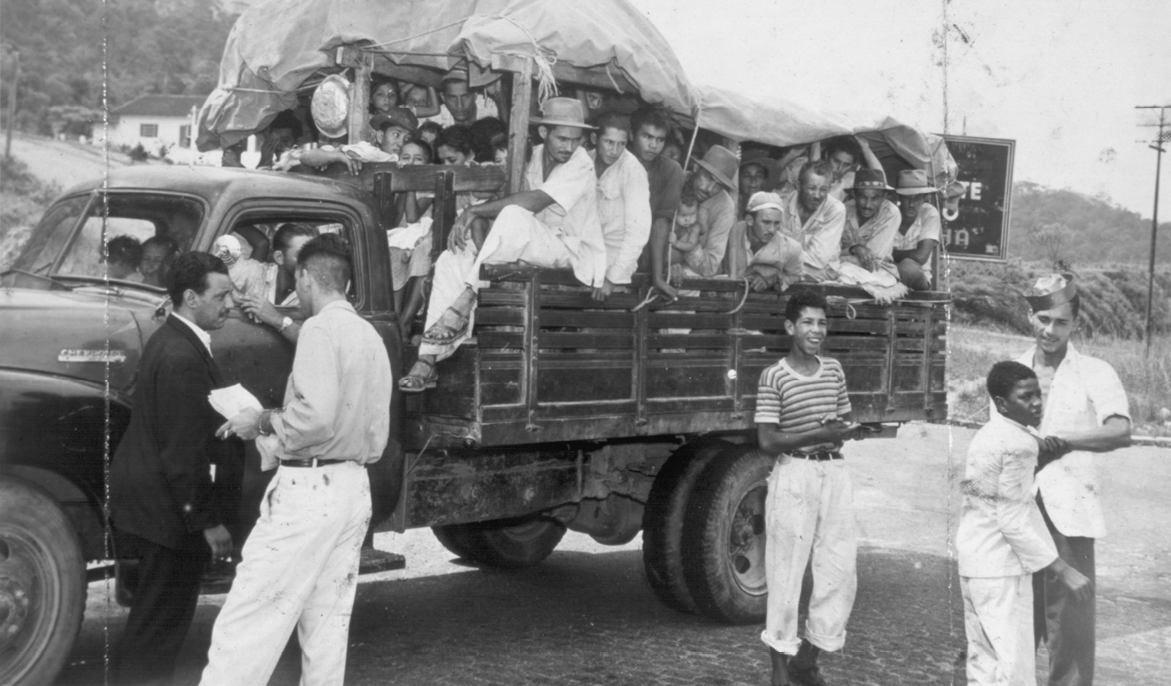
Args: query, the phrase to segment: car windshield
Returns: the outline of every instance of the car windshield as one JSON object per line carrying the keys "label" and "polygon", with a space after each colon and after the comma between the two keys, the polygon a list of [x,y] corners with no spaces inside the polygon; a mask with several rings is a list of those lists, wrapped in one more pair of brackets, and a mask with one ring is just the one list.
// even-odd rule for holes
{"label": "car windshield", "polygon": [[[14,267],[29,272],[59,276],[117,280],[161,288],[173,257],[190,248],[204,215],[203,203],[189,197],[163,194],[162,193],[109,193],[107,198],[83,196],[66,199],[49,210],[38,225]],[[84,209],[86,215],[77,231],[78,218]]]}

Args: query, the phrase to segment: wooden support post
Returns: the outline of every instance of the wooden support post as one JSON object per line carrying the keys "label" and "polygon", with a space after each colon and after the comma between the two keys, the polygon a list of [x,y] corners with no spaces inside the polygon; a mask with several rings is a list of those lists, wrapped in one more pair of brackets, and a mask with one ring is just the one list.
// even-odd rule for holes
{"label": "wooden support post", "polygon": [[533,63],[532,58],[524,58],[519,71],[512,74],[512,96],[509,125],[508,194],[514,194],[521,190],[526,161],[526,152],[529,124],[528,120],[531,103]]}
{"label": "wooden support post", "polygon": [[15,63],[14,72],[10,87],[6,128],[5,158],[11,159],[11,144],[13,131],[15,124],[15,118],[17,98],[17,89],[20,76],[20,52],[14,52]]}
{"label": "wooden support post", "polygon": [[348,127],[349,136],[348,142],[352,144],[373,139],[369,123],[370,117],[369,110],[370,90],[372,70],[372,58],[368,55],[361,55],[360,59],[354,69],[354,77],[350,90],[350,105]]}

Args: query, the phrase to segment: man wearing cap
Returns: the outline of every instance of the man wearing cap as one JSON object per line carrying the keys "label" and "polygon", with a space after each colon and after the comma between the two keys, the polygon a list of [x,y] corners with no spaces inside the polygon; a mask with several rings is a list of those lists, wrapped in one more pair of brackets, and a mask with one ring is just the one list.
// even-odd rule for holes
{"label": "man wearing cap", "polygon": [[631,150],[647,172],[650,195],[650,203],[652,220],[650,239],[641,263],[651,272],[654,287],[673,299],[679,294],[667,281],[667,271],[672,224],[677,209],[684,180],[683,171],[679,163],[662,154],[671,135],[672,123],[668,111],[660,106],[647,106],[636,110],[631,117],[632,133]]}
{"label": "man wearing cap", "polygon": [[684,254],[685,265],[672,265],[672,282],[677,283],[684,276],[710,277],[721,273],[731,231],[735,221],[736,208],[731,193],[735,191],[738,161],[732,152],[723,146],[713,145],[702,159],[696,161],[697,168],[689,181],[699,202],[697,222],[700,226],[700,244],[696,249]]}
{"label": "man wearing cap", "polygon": [[607,266],[604,284],[594,292],[594,300],[605,301],[615,285],[625,285],[630,283],[640,255],[650,235],[651,223],[650,195],[646,170],[625,147],[630,137],[630,124],[628,116],[615,112],[603,113],[595,122],[598,132],[590,134],[596,147],[590,154],[594,161],[597,183],[598,212],[606,249]]}
{"label": "man wearing cap", "polygon": [[[1126,393],[1115,371],[1107,362],[1079,353],[1070,341],[1081,302],[1071,274],[1042,277],[1025,293],[1036,344],[1017,360],[1037,372],[1045,407],[1039,431],[1044,437],[1036,481],[1038,502],[1060,557],[1091,580],[1095,581],[1095,539],[1106,535],[1105,521],[1093,454],[1107,452],[1129,445],[1131,421]],[[1038,643],[1045,638],[1050,656],[1049,683],[1053,686],[1088,686],[1093,680],[1095,641],[1095,600],[1078,604],[1057,580],[1038,572],[1034,577],[1035,636]]]}
{"label": "man wearing cap", "polygon": [[809,280],[820,281],[833,280],[837,275],[841,242],[845,220],[845,209],[841,202],[831,196],[832,169],[828,161],[811,161],[803,165],[798,176],[798,189],[785,198],[780,231],[797,241],[803,249],[804,276]]}
{"label": "man wearing cap", "polygon": [[895,235],[898,231],[901,220],[899,208],[887,199],[887,192],[895,190],[887,185],[885,174],[882,170],[863,169],[856,171],[852,188],[854,197],[844,204],[846,214],[841,247],[841,261],[855,264],[871,272],[881,269],[897,277],[897,270],[891,258]]}
{"label": "man wearing cap", "polygon": [[[397,162],[404,142],[417,131],[417,118],[408,108],[397,107],[371,117],[371,126],[380,134],[380,147],[377,148],[363,141],[356,144],[344,145],[339,148],[324,146],[299,152],[292,161],[312,167],[320,167],[336,162],[347,165],[351,173],[357,174],[363,162]],[[322,131],[327,137],[332,131]]]}
{"label": "man wearing cap", "polygon": [[801,279],[803,273],[802,250],[799,243],[779,231],[783,215],[783,201],[778,194],[767,192],[757,192],[749,199],[745,218],[734,226],[729,242],[727,257],[729,275],[736,278],[747,278],[753,290],[762,291],[771,288],[783,291]]}
{"label": "man wearing cap", "polygon": [[[577,99],[553,97],[543,104],[544,118],[534,119],[544,144],[536,146],[524,177],[523,190],[501,199],[469,207],[457,218],[449,236],[449,248],[438,257],[426,317],[426,326],[417,361],[399,387],[405,392],[420,392],[436,384],[436,362],[448,358],[471,333],[481,265],[522,261],[538,267],[572,269],[578,281],[595,288],[604,288],[607,271],[606,248],[597,209],[597,176],[594,162],[581,144],[586,131],[593,129],[584,123],[584,108]],[[496,218],[477,255],[469,238],[474,221]]]}
{"label": "man wearing cap", "polygon": [[939,190],[932,186],[925,171],[915,169],[900,171],[896,192],[900,195],[901,224],[894,238],[892,258],[897,266],[900,281],[913,290],[930,290],[932,286],[931,257],[941,237],[941,220],[939,210],[928,201]]}

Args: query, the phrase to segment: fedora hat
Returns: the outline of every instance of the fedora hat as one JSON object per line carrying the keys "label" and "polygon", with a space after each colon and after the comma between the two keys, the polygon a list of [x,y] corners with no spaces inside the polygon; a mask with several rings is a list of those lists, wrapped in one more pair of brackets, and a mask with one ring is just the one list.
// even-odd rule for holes
{"label": "fedora hat", "polygon": [[736,178],[738,174],[739,162],[734,154],[725,147],[718,145],[713,145],[701,160],[697,160],[696,164],[708,172],[718,181],[730,190],[735,190],[737,186]]}
{"label": "fedora hat", "polygon": [[585,112],[582,104],[579,100],[572,98],[557,97],[546,100],[541,107],[543,117],[531,119],[530,123],[548,126],[568,126],[591,130],[596,128],[585,123]]}
{"label": "fedora hat", "polygon": [[854,190],[876,190],[888,191],[895,190],[887,184],[884,170],[860,169],[855,172],[854,184],[851,189]]}
{"label": "fedora hat", "polygon": [[932,193],[938,192],[939,189],[931,185],[926,172],[918,169],[901,170],[898,177],[896,192],[901,195],[914,195]]}
{"label": "fedora hat", "polygon": [[1074,278],[1073,274],[1065,273],[1063,274],[1052,274],[1039,278],[1030,288],[1025,291],[1024,296],[1031,308],[1035,312],[1051,309],[1072,301],[1077,294],[1077,287],[1073,282]]}
{"label": "fedora hat", "polygon": [[311,101],[311,114],[315,125],[321,134],[328,138],[339,138],[347,135],[347,119],[349,108],[349,92],[350,84],[344,77],[335,74],[326,77],[315,89]]}
{"label": "fedora hat", "polygon": [[371,127],[377,131],[381,131],[390,126],[396,126],[405,130],[412,134],[416,134],[418,126],[417,117],[409,109],[401,107],[395,107],[384,113],[376,115],[370,121]]}

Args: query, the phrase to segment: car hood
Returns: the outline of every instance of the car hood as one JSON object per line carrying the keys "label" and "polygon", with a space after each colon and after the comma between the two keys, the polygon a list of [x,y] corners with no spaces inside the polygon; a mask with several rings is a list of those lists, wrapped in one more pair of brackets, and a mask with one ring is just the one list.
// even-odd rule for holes
{"label": "car hood", "polygon": [[0,367],[25,371],[46,373],[103,384],[109,381],[111,392],[125,392],[132,387],[144,343],[164,320],[155,314],[165,297],[126,289],[99,287],[82,287],[67,291],[54,291],[19,289],[0,289]]}

